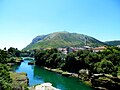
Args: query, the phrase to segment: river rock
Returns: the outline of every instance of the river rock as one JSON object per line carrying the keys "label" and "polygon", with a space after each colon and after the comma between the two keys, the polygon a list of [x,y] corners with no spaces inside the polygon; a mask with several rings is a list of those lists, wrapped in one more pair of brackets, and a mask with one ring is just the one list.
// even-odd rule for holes
{"label": "river rock", "polygon": [[[110,76],[112,75],[102,74],[94,74],[91,79],[92,86],[94,87],[98,90],[120,90],[120,79],[116,77]],[[100,87],[100,88],[99,89],[99,87]]]}
{"label": "river rock", "polygon": [[62,75],[63,76],[68,76],[66,77],[71,76],[71,73],[67,72],[63,72]]}
{"label": "river rock", "polygon": [[11,84],[13,88],[12,90],[23,90],[28,86],[29,80],[26,73],[22,72],[24,73],[20,73],[10,72],[10,76],[12,80],[12,83]]}
{"label": "river rock", "polygon": [[43,83],[43,84],[35,86],[29,88],[29,90],[61,90],[59,89],[58,89],[54,87],[53,87],[51,83]]}
{"label": "river rock", "polygon": [[90,73],[88,69],[83,69],[79,70],[79,72],[78,77],[83,80],[85,80],[83,81],[89,80]]}

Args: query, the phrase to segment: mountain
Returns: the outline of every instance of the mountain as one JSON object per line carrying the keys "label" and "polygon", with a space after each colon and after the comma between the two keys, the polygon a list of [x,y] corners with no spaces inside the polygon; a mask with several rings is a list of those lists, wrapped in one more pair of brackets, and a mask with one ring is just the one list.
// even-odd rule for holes
{"label": "mountain", "polygon": [[111,46],[115,46],[120,45],[120,40],[115,40],[113,41],[106,41],[105,43]]}
{"label": "mountain", "polygon": [[67,47],[65,46],[69,47],[67,46],[72,47],[79,47],[87,45],[90,46],[94,47],[97,46],[104,45],[106,44],[92,37],[86,35],[74,33],[64,32],[54,32],[56,33],[52,33],[47,35],[41,35],[34,38],[30,44],[23,49],[24,50],[36,49],[43,48],[51,48],[56,47],[54,48],[63,47]]}

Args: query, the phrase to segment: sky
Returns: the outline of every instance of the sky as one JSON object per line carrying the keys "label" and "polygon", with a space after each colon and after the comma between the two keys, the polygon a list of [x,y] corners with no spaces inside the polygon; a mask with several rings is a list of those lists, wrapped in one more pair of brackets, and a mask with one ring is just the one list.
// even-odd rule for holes
{"label": "sky", "polygon": [[63,31],[67,31],[73,33],[85,34],[86,35],[91,36],[101,41],[103,41],[120,40],[120,0],[0,0],[0,48],[2,49],[5,47],[9,48],[10,47],[14,47],[20,49],[24,48],[27,45],[32,41],[32,39],[39,35],[47,34],[55,32]]}

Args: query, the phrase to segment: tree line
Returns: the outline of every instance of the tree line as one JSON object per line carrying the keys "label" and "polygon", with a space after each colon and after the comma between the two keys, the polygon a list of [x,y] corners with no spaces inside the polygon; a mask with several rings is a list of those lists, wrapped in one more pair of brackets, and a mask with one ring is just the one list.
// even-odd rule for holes
{"label": "tree line", "polygon": [[24,51],[20,51],[16,48],[10,47],[7,51],[5,47],[4,50],[0,50],[0,89],[2,90],[6,90],[10,89],[11,90],[12,86],[11,87],[12,79],[10,77],[10,72],[9,74],[10,68],[7,63],[14,63],[15,61],[15,60],[11,58],[13,57],[30,56],[34,56],[36,61],[35,63],[40,66],[44,66],[50,68],[58,68],[63,70],[64,71],[72,72],[75,73],[79,73],[79,70],[83,69],[87,69],[91,71],[90,72],[94,74],[99,73],[112,74],[114,76],[119,76],[120,74],[120,48],[116,47],[108,47],[104,50],[96,53],[88,50],[79,50],[79,51],[66,54],[64,54],[56,49],[57,48],[53,48],[48,50],[33,50],[32,52]]}
{"label": "tree line", "polygon": [[69,53],[66,55],[59,51],[55,48],[53,48],[49,50],[36,50],[35,55],[36,64],[38,65],[47,67],[52,68],[57,68],[62,69],[62,70],[71,72],[78,73],[80,69],[86,69],[90,70],[90,72],[94,74],[95,73],[99,73],[112,74],[114,76],[120,75],[120,48],[116,47],[107,47],[106,49],[100,52],[97,52],[97,53],[87,50],[80,50],[76,52]]}

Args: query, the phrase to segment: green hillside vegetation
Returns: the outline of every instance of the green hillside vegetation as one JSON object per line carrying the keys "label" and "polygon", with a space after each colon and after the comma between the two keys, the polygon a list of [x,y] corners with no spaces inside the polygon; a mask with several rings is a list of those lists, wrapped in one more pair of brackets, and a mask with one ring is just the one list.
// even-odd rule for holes
{"label": "green hillside vegetation", "polygon": [[64,47],[68,46],[66,47],[80,47],[86,45],[87,42],[87,45],[94,47],[96,46],[105,45],[104,43],[96,39],[86,35],[74,33],[64,32],[57,32],[55,33],[50,33],[52,34],[38,36],[35,38],[33,40],[28,46],[23,49],[24,50],[36,49],[43,48],[53,48]]}
{"label": "green hillside vegetation", "polygon": [[120,45],[120,41],[116,40],[117,41],[106,41],[105,43],[111,46],[115,46]]}

